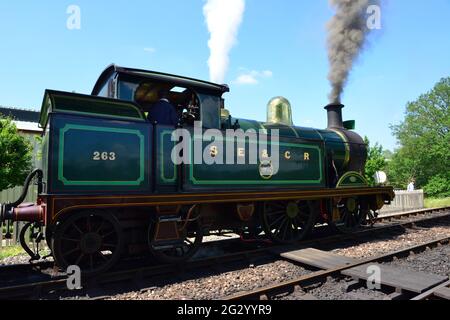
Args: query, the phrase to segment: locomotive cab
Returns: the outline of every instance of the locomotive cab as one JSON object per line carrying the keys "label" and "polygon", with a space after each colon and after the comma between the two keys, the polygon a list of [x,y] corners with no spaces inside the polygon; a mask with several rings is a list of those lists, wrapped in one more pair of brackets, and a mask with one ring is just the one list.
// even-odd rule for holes
{"label": "locomotive cab", "polygon": [[223,104],[222,95],[230,89],[225,85],[218,85],[202,81],[189,78],[160,73],[134,69],[124,68],[112,65],[103,72],[93,90],[92,95],[101,96],[121,100],[134,102],[138,105],[143,113],[147,113],[151,112],[151,106],[158,101],[158,92],[162,89],[166,89],[169,93],[168,101],[176,108],[180,124],[186,126],[192,126],[195,121],[201,121],[204,128],[215,129],[221,129],[221,108]]}

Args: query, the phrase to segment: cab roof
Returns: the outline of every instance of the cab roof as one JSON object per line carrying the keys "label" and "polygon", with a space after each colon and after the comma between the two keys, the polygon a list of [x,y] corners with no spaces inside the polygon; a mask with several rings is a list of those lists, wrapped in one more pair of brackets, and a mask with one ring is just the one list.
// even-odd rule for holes
{"label": "cab roof", "polygon": [[181,76],[170,74],[152,71],[122,67],[112,64],[103,71],[96,83],[92,92],[92,95],[98,95],[101,89],[108,80],[115,74],[143,80],[147,80],[159,82],[168,82],[181,87],[191,88],[195,90],[202,91],[215,95],[220,96],[229,91],[229,87],[226,85],[221,85],[201,80]]}

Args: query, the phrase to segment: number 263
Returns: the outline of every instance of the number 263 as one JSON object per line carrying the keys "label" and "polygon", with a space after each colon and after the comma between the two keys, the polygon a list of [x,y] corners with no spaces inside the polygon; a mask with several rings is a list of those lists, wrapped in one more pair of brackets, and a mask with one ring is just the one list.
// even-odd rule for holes
{"label": "number 263", "polygon": [[100,152],[96,151],[93,155],[93,160],[96,161],[115,161],[116,159],[116,153],[114,152]]}

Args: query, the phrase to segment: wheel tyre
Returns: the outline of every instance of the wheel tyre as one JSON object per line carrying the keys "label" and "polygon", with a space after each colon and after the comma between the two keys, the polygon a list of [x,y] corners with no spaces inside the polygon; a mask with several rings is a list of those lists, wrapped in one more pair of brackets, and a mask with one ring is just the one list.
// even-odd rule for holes
{"label": "wheel tyre", "polygon": [[[317,207],[313,201],[303,201],[298,203],[303,205],[303,210],[306,210],[307,217],[305,221],[302,226],[297,226],[300,228],[295,232],[295,236],[287,240],[284,236],[280,237],[277,232],[274,232],[272,225],[273,221],[270,221],[267,208],[272,204],[273,205],[274,203],[267,202],[261,205],[260,212],[262,225],[265,233],[272,240],[277,243],[284,244],[293,244],[302,240],[310,234],[316,223],[319,212],[317,209]],[[286,201],[280,203],[291,203],[293,202]]]}
{"label": "wheel tyre", "polygon": [[[56,226],[50,241],[51,245],[51,249],[56,263],[62,270],[66,270],[71,265],[78,265],[77,261],[66,259],[67,254],[63,242],[68,232],[73,232],[74,229],[79,228],[80,237],[82,238],[87,235],[83,231],[76,223],[83,219],[95,218],[100,219],[102,224],[107,223],[111,228],[110,235],[105,236],[105,240],[115,235],[116,240],[114,249],[108,257],[109,258],[98,266],[86,268],[82,265],[80,265],[82,274],[86,276],[92,276],[106,271],[113,267],[119,260],[123,249],[123,233],[119,222],[115,216],[106,212],[98,211],[88,211],[84,212],[76,213]],[[105,245],[102,240],[99,250],[91,254],[99,254],[103,256],[101,248]],[[81,239],[77,247],[81,251],[81,244],[82,240]],[[99,227],[98,233],[102,227]]]}
{"label": "wheel tyre", "polygon": [[[367,211],[362,208],[357,198],[355,201],[356,205],[356,210],[355,208],[353,212],[347,209],[346,205],[339,209],[340,214],[341,218],[344,217],[344,220],[337,221],[333,222],[333,221],[329,222],[329,226],[334,230],[340,233],[347,234],[353,233],[359,230],[362,226],[367,216]],[[349,199],[345,199],[346,201]]]}

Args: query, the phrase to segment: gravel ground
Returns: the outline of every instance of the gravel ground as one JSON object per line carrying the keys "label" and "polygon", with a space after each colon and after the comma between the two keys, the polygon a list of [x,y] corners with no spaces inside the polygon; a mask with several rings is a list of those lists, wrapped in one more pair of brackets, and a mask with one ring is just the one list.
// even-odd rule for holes
{"label": "gravel ground", "polygon": [[[146,292],[133,292],[110,297],[114,300],[146,300],[179,299],[195,300],[210,299],[217,299],[243,291],[250,290],[285,281],[310,273],[309,271],[285,261],[276,262],[242,270],[229,272],[219,275],[172,284],[152,289]],[[357,258],[365,258],[382,254],[391,251],[398,250],[450,235],[450,226],[444,225],[428,229],[410,230],[403,234],[389,237],[381,236],[371,241],[333,250],[334,253]],[[347,284],[345,280],[330,279],[324,284],[307,292],[315,298],[326,300],[381,300],[386,298],[386,293],[360,288],[347,293],[346,290]],[[300,292],[280,299],[298,299],[304,293]],[[448,261],[443,263],[444,268],[449,265]]]}
{"label": "gravel ground", "polygon": [[[21,254],[16,256],[4,258],[5,259],[0,260],[0,266],[3,265],[25,264],[29,264],[30,256],[27,254]],[[33,263],[36,263],[44,261],[53,261],[53,259],[54,258],[50,257],[45,260],[34,261]],[[45,255],[48,253],[46,252],[41,252],[41,256]]]}
{"label": "gravel ground", "polygon": [[276,261],[276,262],[236,271],[229,272],[205,278],[187,281],[149,290],[146,292],[132,292],[111,297],[112,300],[165,300],[169,299],[186,300],[205,300],[218,299],[241,292],[254,289],[275,283],[282,282],[310,273],[309,271],[285,261]]}
{"label": "gravel ground", "polygon": [[450,236],[450,226],[439,226],[424,230],[409,230],[405,233],[391,238],[383,238],[383,236],[378,236],[378,238],[371,241],[358,244],[343,248],[332,250],[333,253],[355,258],[366,258],[381,255],[393,251],[400,250],[417,245],[425,243],[432,240]]}
{"label": "gravel ground", "polygon": [[445,276],[450,276],[450,244],[445,246],[439,247],[432,249],[428,249],[427,251],[415,255],[411,255],[405,259],[401,259],[386,263],[386,265],[397,266],[410,270],[424,272],[429,274],[433,274]]}
{"label": "gravel ground", "polygon": [[5,258],[1,260],[0,261],[0,265],[5,265],[24,264],[28,264],[30,257],[26,254],[21,254],[21,255],[10,257]]}

